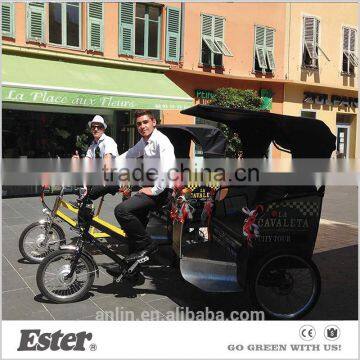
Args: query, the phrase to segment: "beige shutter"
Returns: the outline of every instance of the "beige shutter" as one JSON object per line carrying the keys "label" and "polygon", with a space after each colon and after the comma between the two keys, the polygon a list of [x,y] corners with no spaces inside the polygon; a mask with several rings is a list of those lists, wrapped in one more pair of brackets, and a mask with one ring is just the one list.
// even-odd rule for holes
{"label": "beige shutter", "polygon": [[307,50],[311,59],[314,60],[314,59],[318,59],[318,55],[316,49],[318,41],[318,33],[319,25],[318,20],[312,17],[305,17],[304,20],[304,43],[305,47]]}
{"label": "beige shutter", "polygon": [[356,41],[356,30],[354,29],[348,29],[349,31],[349,57],[352,64],[356,67],[358,66],[358,58],[356,55],[356,45],[355,47]]}

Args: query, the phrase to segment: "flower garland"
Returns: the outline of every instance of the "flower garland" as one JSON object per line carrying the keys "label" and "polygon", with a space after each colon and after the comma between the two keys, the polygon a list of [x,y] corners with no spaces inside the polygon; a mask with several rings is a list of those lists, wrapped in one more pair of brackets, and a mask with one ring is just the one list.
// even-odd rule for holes
{"label": "flower garland", "polygon": [[259,226],[255,223],[257,218],[258,214],[263,212],[264,209],[262,205],[257,205],[255,209],[251,211],[246,207],[241,209],[248,217],[245,219],[243,227],[243,234],[246,238],[246,242],[247,246],[252,247],[253,245],[251,240],[260,236]]}

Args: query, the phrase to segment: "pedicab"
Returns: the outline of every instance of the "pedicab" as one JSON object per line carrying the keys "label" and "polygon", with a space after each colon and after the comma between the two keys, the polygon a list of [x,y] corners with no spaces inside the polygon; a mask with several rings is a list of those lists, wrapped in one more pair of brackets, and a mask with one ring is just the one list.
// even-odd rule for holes
{"label": "pedicab", "polygon": [[[40,193],[41,202],[43,209],[44,217],[41,219],[28,225],[22,232],[19,239],[19,250],[24,259],[31,263],[41,263],[45,256],[58,249],[62,245],[66,245],[66,238],[65,233],[61,225],[66,224],[77,233],[78,227],[77,217],[79,205],[77,200],[82,197],[81,191],[85,190],[80,187],[76,189],[77,197],[74,201],[64,200],[64,188],[62,185],[54,201],[52,208],[46,203],[46,194],[48,190],[48,186],[42,186]],[[203,125],[165,125],[161,125],[157,127],[172,140],[175,150],[175,154],[177,158],[188,158],[192,141],[202,148],[201,149],[205,158],[210,157],[220,157],[225,155],[226,139],[220,130],[214,127]],[[98,239],[105,239],[111,237],[110,232],[113,236],[122,238],[125,237],[124,231],[101,218],[100,215],[104,200],[104,196],[102,196],[93,219],[94,224],[89,230],[91,235]],[[123,199],[131,195],[133,189],[126,187],[120,190]],[[166,219],[163,209],[158,209],[154,215],[161,216]],[[170,227],[168,237],[171,237],[171,228],[168,217],[166,221],[168,227]],[[99,230],[100,226],[103,230]]]}
{"label": "pedicab", "polygon": [[[179,259],[181,275],[186,281],[207,292],[243,292],[248,290],[255,306],[260,308],[270,317],[277,319],[298,319],[310,311],[316,304],[320,294],[321,282],[319,271],[311,259],[317,235],[325,187],[304,186],[296,190],[282,186],[258,186],[251,199],[248,195],[250,186],[219,186],[215,188],[208,187],[202,192],[203,197],[196,196],[196,188],[189,189],[188,183],[175,188],[170,210],[164,212],[172,222],[172,247]],[[289,152],[296,158],[329,158],[335,147],[335,137],[324,123],[317,120],[267,113],[225,109],[212,106],[199,105],[181,112],[185,114],[226,124],[237,133],[243,143],[243,157],[264,158],[271,141],[280,149]],[[114,275],[115,282],[123,281],[136,272],[149,260],[148,256],[128,264],[123,256],[114,254],[100,243],[89,232],[91,226],[95,226],[93,205],[85,201],[79,214],[80,236],[76,244],[65,246],[45,257],[37,271],[37,284],[42,294],[50,300],[61,303],[79,300],[85,296],[92,286],[98,268],[93,257],[85,251],[83,245],[89,242],[121,266],[121,273]],[[216,128],[205,126],[210,130],[202,134],[203,145],[208,145],[209,156],[223,157],[225,152],[225,139]],[[188,154],[190,140],[178,143],[178,153]],[[200,134],[190,126],[184,126],[192,141]],[[177,138],[181,137],[180,130],[167,130],[171,141],[171,133]],[[208,228],[206,236],[199,236],[199,231],[204,225]],[[218,141],[213,142],[214,136],[207,136],[212,131],[219,135]],[[202,214],[208,209],[206,223],[204,223]],[[222,143],[213,153],[214,147]],[[289,220],[293,226],[288,226]]]}

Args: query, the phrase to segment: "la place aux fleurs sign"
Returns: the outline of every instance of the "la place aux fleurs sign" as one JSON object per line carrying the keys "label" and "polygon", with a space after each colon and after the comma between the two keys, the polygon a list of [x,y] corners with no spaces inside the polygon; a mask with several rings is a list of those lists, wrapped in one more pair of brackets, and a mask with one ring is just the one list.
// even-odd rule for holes
{"label": "la place aux fleurs sign", "polygon": [[332,106],[345,107],[352,107],[357,108],[358,106],[358,98],[348,97],[335,95],[331,95],[329,99],[328,94],[315,93],[309,92],[304,92],[303,103],[312,104]]}

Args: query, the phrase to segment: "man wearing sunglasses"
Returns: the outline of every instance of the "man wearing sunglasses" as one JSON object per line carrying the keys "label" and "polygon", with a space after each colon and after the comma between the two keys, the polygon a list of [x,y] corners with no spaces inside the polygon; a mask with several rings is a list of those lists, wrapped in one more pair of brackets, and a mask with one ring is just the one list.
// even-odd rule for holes
{"label": "man wearing sunglasses", "polygon": [[[86,156],[88,158],[97,158],[110,159],[119,156],[116,142],[109,136],[105,135],[105,130],[107,126],[104,120],[100,115],[96,115],[88,124],[91,129],[92,134],[94,139],[87,151]],[[72,158],[79,158],[78,151]]]}

